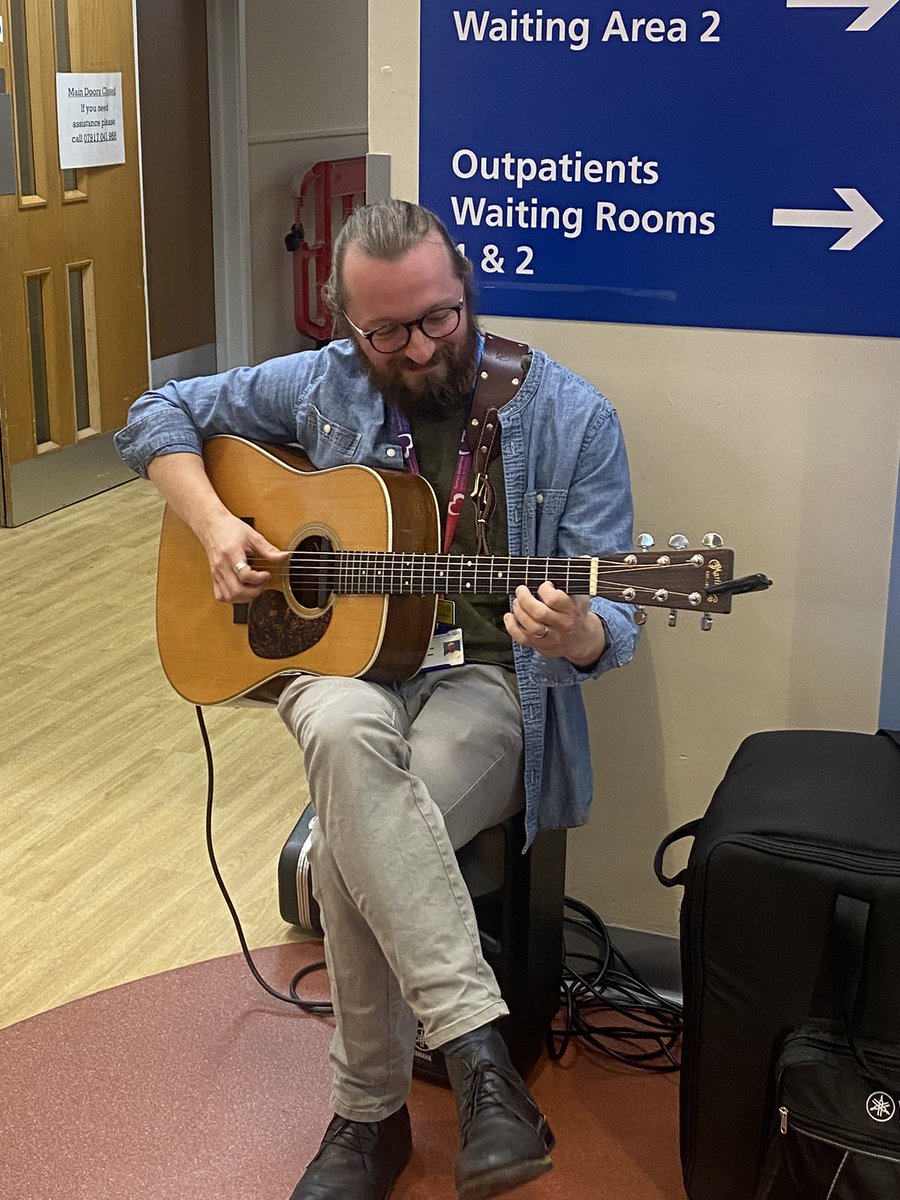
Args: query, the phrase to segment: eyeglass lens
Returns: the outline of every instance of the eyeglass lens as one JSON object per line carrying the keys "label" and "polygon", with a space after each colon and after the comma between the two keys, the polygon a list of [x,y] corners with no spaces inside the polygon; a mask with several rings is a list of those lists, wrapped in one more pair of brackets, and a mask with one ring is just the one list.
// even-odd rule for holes
{"label": "eyeglass lens", "polygon": [[416,321],[405,324],[396,324],[381,327],[370,334],[369,339],[374,348],[383,352],[393,352],[403,349],[409,343],[413,329],[419,327],[428,338],[439,338],[448,336],[455,331],[460,322],[462,305],[432,311]]}

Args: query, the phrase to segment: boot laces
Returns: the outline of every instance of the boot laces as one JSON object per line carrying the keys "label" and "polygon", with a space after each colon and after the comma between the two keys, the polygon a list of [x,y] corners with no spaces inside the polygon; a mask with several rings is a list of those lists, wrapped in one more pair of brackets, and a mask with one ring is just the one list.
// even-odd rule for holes
{"label": "boot laces", "polygon": [[522,1119],[517,1105],[511,1104],[510,1100],[514,1098],[517,1089],[513,1088],[505,1072],[495,1064],[488,1062],[476,1064],[461,1116],[461,1131],[464,1142],[476,1113],[483,1115],[488,1108],[499,1108],[505,1113]]}
{"label": "boot laces", "polygon": [[353,1121],[342,1117],[340,1123],[328,1131],[325,1140],[326,1144],[336,1144],[361,1154],[369,1153],[377,1135],[378,1124]]}

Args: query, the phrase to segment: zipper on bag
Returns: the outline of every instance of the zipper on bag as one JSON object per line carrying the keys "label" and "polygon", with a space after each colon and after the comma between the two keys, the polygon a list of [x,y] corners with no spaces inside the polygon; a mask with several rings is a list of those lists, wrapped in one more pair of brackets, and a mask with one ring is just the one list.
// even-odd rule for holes
{"label": "zipper on bag", "polygon": [[850,1145],[820,1131],[814,1122],[810,1122],[797,1118],[785,1105],[778,1108],[779,1120],[779,1130],[781,1135],[786,1135],[793,1130],[797,1135],[832,1147],[845,1153],[856,1154],[886,1162],[900,1164],[900,1156],[868,1150],[856,1145]]}

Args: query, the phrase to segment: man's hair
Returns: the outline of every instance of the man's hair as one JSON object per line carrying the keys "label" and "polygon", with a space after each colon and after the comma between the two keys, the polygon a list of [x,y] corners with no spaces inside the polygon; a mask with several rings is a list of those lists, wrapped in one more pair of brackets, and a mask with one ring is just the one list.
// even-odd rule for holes
{"label": "man's hair", "polygon": [[442,220],[428,208],[407,201],[390,198],[383,201],[359,207],[351,214],[336,238],[330,275],[321,295],[338,325],[343,325],[342,312],[348,301],[344,289],[343,268],[347,248],[352,244],[371,258],[392,262],[436,233],[447,246],[452,268],[462,283],[467,306],[472,302],[471,265],[455,244]]}

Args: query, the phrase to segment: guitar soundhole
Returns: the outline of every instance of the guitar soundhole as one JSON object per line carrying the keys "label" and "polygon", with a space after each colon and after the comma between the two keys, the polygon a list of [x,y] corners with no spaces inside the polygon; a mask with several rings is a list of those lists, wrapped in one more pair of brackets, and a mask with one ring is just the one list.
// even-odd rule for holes
{"label": "guitar soundhole", "polygon": [[325,534],[316,534],[305,538],[295,547],[288,572],[288,586],[295,601],[300,608],[308,612],[321,611],[329,605],[335,589],[334,569],[331,558],[333,548],[330,540]]}

